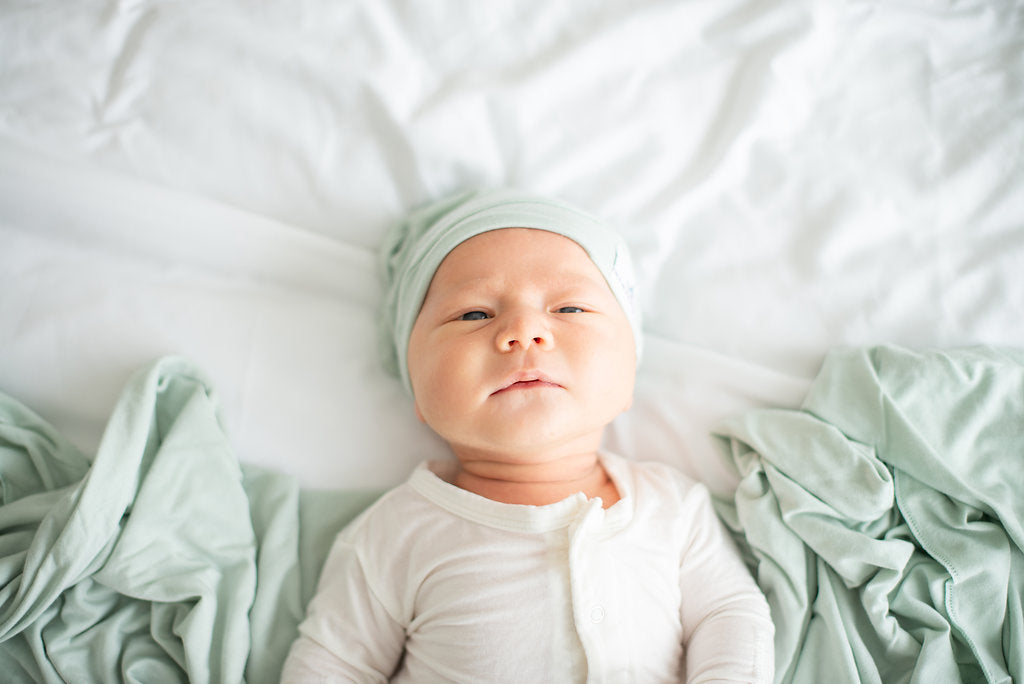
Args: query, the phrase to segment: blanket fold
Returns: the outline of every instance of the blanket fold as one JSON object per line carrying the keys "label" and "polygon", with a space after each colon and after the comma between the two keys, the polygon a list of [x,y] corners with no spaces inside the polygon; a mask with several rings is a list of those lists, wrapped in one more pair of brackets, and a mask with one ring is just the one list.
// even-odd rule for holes
{"label": "blanket fold", "polygon": [[303,496],[291,477],[240,466],[223,429],[211,385],[186,361],[171,358],[161,360],[132,378],[113,412],[95,457],[88,459],[44,421],[10,397],[0,395],[0,666],[6,681],[59,682],[248,682],[276,681],[326,549],[310,549],[303,542],[300,520],[320,542],[365,504],[366,497],[319,496],[316,511],[303,511]]}
{"label": "blanket fold", "polygon": [[800,410],[759,410],[725,421],[720,428],[724,455],[742,478],[733,500],[717,502],[720,512],[735,532],[770,603],[776,623],[777,679],[786,682],[1020,681],[1024,676],[1024,600],[1024,496],[1024,351],[980,348],[919,352],[893,347],[837,349],[829,354]]}

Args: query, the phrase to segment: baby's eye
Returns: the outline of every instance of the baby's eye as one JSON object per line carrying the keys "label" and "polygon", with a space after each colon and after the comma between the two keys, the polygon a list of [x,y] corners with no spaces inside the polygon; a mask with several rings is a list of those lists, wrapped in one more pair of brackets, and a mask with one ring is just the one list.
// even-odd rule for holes
{"label": "baby's eye", "polygon": [[476,321],[488,319],[488,315],[482,311],[471,311],[461,315],[458,319],[462,321]]}
{"label": "baby's eye", "polygon": [[571,314],[572,313],[583,313],[584,310],[580,307],[574,306],[565,306],[567,307],[562,307],[557,310],[557,313]]}

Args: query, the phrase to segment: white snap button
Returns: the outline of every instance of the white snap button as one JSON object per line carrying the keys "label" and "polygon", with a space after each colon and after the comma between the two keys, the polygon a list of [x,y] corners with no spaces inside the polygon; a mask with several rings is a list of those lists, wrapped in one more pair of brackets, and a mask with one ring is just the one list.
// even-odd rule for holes
{"label": "white snap button", "polygon": [[593,623],[597,624],[602,622],[605,618],[606,612],[603,606],[599,605],[595,605],[592,609],[590,613],[590,618]]}

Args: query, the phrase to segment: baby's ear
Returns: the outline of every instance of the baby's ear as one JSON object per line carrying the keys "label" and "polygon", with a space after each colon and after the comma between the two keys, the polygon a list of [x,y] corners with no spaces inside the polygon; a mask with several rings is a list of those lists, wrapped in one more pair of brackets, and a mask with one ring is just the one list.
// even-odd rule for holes
{"label": "baby's ear", "polygon": [[418,402],[414,402],[414,408],[416,416],[420,422],[425,424],[426,422],[421,411],[419,407]]}

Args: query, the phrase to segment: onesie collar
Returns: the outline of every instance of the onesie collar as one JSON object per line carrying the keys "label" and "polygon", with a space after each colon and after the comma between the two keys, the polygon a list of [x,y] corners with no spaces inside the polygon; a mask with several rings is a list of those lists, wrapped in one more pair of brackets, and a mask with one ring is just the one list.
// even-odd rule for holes
{"label": "onesie collar", "polygon": [[500,529],[524,532],[547,532],[567,527],[585,517],[594,519],[587,524],[599,524],[610,532],[625,526],[632,517],[635,506],[633,477],[627,460],[606,452],[599,452],[599,458],[619,492],[620,500],[605,510],[599,498],[588,499],[581,491],[558,502],[541,506],[510,504],[491,500],[450,484],[445,478],[454,472],[455,461],[425,461],[418,466],[409,479],[409,486],[433,503],[462,518]]}

